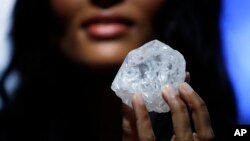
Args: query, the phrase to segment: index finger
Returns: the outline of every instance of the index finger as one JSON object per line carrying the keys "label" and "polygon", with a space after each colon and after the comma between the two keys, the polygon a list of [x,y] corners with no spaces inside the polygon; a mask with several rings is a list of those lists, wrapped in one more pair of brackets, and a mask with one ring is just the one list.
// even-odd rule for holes
{"label": "index finger", "polygon": [[186,102],[191,112],[193,121],[194,122],[194,126],[197,133],[197,136],[201,138],[206,140],[210,140],[215,137],[214,136],[214,135],[211,125],[209,114],[205,103],[201,98],[187,83],[183,83],[180,87],[180,95],[182,99]]}
{"label": "index finger", "polygon": [[142,98],[139,94],[135,94],[133,98],[132,104],[133,106],[136,118],[137,129],[138,135],[140,141],[155,141],[155,138],[153,130],[151,124],[150,118],[147,110]]}

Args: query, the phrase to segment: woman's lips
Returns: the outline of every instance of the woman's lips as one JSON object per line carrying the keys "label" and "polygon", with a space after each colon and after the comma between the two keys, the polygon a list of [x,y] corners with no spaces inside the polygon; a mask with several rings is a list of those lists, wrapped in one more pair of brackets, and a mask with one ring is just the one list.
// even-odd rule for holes
{"label": "woman's lips", "polygon": [[128,32],[130,27],[133,25],[133,22],[130,20],[124,18],[111,16],[101,16],[90,19],[86,22],[85,23],[83,26],[89,36],[94,38],[101,39],[111,39],[120,37]]}
{"label": "woman's lips", "polygon": [[123,35],[127,32],[129,27],[127,25],[120,23],[92,23],[94,24],[90,24],[86,29],[87,29],[87,33],[92,37],[98,38],[101,39],[107,39],[119,37]]}

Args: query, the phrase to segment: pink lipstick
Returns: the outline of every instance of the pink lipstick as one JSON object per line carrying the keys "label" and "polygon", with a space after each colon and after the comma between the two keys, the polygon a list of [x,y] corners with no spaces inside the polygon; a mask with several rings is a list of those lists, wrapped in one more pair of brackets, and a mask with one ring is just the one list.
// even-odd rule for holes
{"label": "pink lipstick", "polygon": [[102,39],[110,39],[117,38],[127,33],[129,29],[133,24],[133,22],[127,18],[115,16],[98,16],[91,18],[84,23],[83,26],[86,30],[88,35],[95,38]]}

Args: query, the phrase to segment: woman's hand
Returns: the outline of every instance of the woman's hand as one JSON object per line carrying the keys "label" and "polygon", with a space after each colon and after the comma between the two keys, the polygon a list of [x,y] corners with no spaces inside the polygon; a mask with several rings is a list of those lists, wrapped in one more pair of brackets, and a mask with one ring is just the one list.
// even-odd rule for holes
{"label": "woman's hand", "polygon": [[[171,110],[173,126],[174,134],[171,141],[208,141],[213,140],[214,134],[211,125],[208,111],[204,102],[200,97],[187,83],[182,83],[179,89],[179,93],[175,93],[171,86],[167,85],[162,90],[163,97],[169,106]],[[123,106],[123,141],[156,141],[148,113],[141,96],[135,95],[132,102],[133,110],[125,104]],[[194,122],[195,132],[193,132],[191,127],[190,118]],[[189,111],[191,116],[189,116]]]}
{"label": "woman's hand", "polygon": [[135,95],[133,98],[132,105],[133,105],[133,109],[124,104],[123,105],[123,126],[122,124],[123,130],[123,141],[155,141],[155,138],[153,130],[151,124],[149,116],[146,108],[141,97],[139,95]]}

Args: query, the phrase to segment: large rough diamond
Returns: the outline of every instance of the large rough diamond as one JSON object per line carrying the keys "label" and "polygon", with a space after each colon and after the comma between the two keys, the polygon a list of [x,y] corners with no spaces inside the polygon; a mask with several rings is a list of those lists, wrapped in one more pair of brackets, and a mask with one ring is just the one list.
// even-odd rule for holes
{"label": "large rough diamond", "polygon": [[111,89],[115,92],[117,96],[121,98],[123,102],[131,107],[132,98],[134,94],[141,94],[144,101],[149,112],[154,111],[160,113],[169,111],[169,107],[162,97],[161,90],[162,86],[170,83],[177,92],[180,83],[184,82],[185,76],[185,67],[186,63],[184,58],[182,54],[163,43],[157,40],[154,40],[147,43],[140,47],[129,52],[119,70],[112,84]]}

